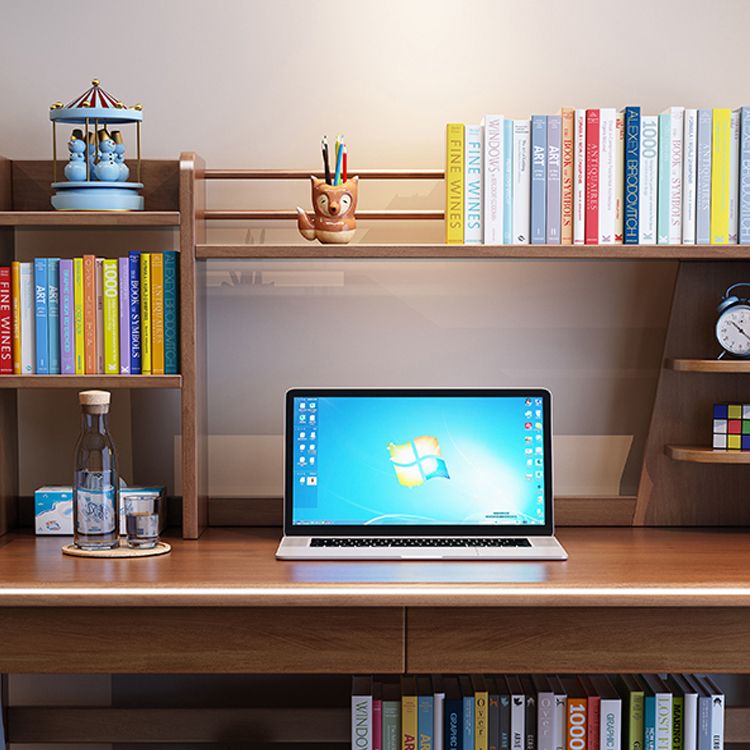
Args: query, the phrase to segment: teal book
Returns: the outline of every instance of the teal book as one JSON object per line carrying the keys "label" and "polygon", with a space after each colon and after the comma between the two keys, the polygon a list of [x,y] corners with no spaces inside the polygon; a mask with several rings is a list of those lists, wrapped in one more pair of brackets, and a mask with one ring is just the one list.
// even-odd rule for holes
{"label": "teal book", "polygon": [[179,370],[179,329],[178,296],[179,283],[177,275],[177,251],[164,251],[163,256],[164,317],[164,346],[165,374],[177,374]]}
{"label": "teal book", "polygon": [[463,719],[462,738],[463,738],[462,745],[465,750],[472,750],[474,746],[475,716],[475,699],[473,686],[469,677],[460,677],[460,686],[462,698]]}
{"label": "teal book", "polygon": [[382,725],[381,738],[382,750],[401,750],[401,700],[400,689],[398,685],[388,683],[383,686],[382,695]]}
{"label": "teal book", "polygon": [[59,272],[60,258],[48,258],[47,263],[47,292],[48,314],[49,360],[49,374],[61,374],[60,330],[60,279]]}
{"label": "teal book", "polygon": [[421,750],[432,750],[434,741],[434,697],[430,679],[421,677],[417,679],[417,703],[418,731],[417,747]]}
{"label": "teal book", "polygon": [[670,194],[671,190],[670,179],[671,155],[671,114],[662,112],[659,116],[658,168],[657,215],[657,237],[658,244],[669,244],[670,238]]}
{"label": "teal book", "polygon": [[503,122],[504,155],[503,172],[503,244],[513,244],[513,121],[507,118]]}
{"label": "teal book", "polygon": [[47,294],[47,258],[35,258],[33,278],[34,290],[34,302],[35,348],[35,374],[49,375],[49,344],[48,327],[49,329]]}
{"label": "teal book", "polygon": [[649,694],[644,695],[644,710],[643,721],[644,735],[643,750],[656,750],[656,697],[653,693]]}

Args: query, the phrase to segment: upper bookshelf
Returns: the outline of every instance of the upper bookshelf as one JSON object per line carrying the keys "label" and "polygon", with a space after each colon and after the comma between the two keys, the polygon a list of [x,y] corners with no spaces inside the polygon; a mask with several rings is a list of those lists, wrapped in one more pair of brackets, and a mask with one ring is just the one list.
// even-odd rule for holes
{"label": "upper bookshelf", "polygon": [[135,211],[131,212],[63,211],[48,210],[50,211],[0,211],[0,226],[31,227],[178,227],[180,219],[179,211]]}

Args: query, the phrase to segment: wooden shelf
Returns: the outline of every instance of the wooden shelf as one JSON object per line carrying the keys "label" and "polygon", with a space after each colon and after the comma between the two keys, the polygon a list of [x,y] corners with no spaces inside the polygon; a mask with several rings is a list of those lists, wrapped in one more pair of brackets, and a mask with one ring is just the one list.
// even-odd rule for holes
{"label": "wooden shelf", "polygon": [[665,448],[666,455],[675,460],[688,462],[708,464],[750,464],[750,452],[746,451],[737,451],[715,450],[705,447],[700,447],[667,445]]}
{"label": "wooden shelf", "polygon": [[179,227],[180,215],[178,211],[135,211],[131,212],[71,211],[4,211],[0,212],[0,226],[35,227],[120,227]]}
{"label": "wooden shelf", "polygon": [[670,246],[663,245],[647,246],[607,245],[603,246],[519,245],[372,244],[322,245],[316,242],[303,244],[260,244],[256,245],[200,244],[196,245],[196,257],[204,259],[234,258],[285,259],[322,259],[335,258],[346,259],[373,258],[456,259],[482,258],[487,259],[508,259],[657,260],[712,260],[733,261],[750,259],[750,245],[716,246],[698,246],[692,245]]}
{"label": "wooden shelf", "polygon": [[672,370],[682,372],[715,373],[735,374],[750,373],[750,360],[714,359],[670,358],[665,361],[665,367]]}
{"label": "wooden shelf", "polygon": [[178,389],[182,388],[182,375],[28,375],[1,375],[0,380],[0,389],[47,389],[66,388],[139,389],[147,388]]}

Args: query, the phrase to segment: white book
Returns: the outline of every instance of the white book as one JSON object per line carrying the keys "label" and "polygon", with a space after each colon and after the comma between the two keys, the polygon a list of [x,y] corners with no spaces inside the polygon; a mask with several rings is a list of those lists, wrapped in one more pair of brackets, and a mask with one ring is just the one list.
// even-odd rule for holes
{"label": "white book", "polygon": [[553,734],[554,732],[554,742],[555,750],[565,750],[567,737],[566,711],[567,701],[567,695],[558,680],[558,684],[555,687],[555,704],[553,721],[554,725]]}
{"label": "white book", "polygon": [[525,726],[525,696],[522,694],[515,694],[511,696],[511,729],[510,746],[511,750],[524,750],[526,737]]}
{"label": "white book", "polygon": [[730,170],[729,193],[729,220],[728,243],[738,243],[739,196],[739,165],[740,143],[740,109],[731,111],[730,122]]}
{"label": "white book", "polygon": [[365,677],[353,677],[351,704],[351,747],[360,750],[372,750],[372,691],[370,679]]}
{"label": "white book", "polygon": [[616,113],[616,124],[614,145],[615,153],[615,242],[619,244],[623,244],[624,210],[624,185],[625,125],[625,111],[620,111]]}
{"label": "white book", "polygon": [[618,698],[606,698],[602,697],[600,701],[600,737],[599,746],[601,750],[621,750],[622,714],[622,701]]}
{"label": "white book", "polygon": [[669,161],[670,165],[669,216],[669,244],[681,244],[682,240],[682,177],[684,113],[684,107],[672,107],[667,110],[671,116],[670,121],[670,156]]}
{"label": "white book", "polygon": [[103,310],[103,258],[95,258],[95,297],[96,313],[95,322],[96,334],[95,338],[96,344],[96,372],[102,375],[105,371],[104,354],[104,333]]}
{"label": "white book", "polygon": [[656,244],[657,240],[658,154],[659,131],[658,116],[644,115],[641,119],[640,154],[639,219],[639,244]]}
{"label": "white book", "polygon": [[483,160],[484,174],[483,197],[484,202],[483,211],[483,244],[503,244],[504,225],[503,221],[504,191],[504,117],[500,115],[486,115],[483,121],[484,127],[484,156]]}
{"label": "white book", "polygon": [[530,236],[530,130],[531,120],[515,120],[513,130],[513,244],[528,244]]}
{"label": "white book", "polygon": [[681,696],[683,700],[682,729],[683,750],[697,750],[698,742],[698,694],[696,690],[683,675],[675,674],[669,677],[667,682],[674,695]]}
{"label": "white book", "polygon": [[483,199],[482,194],[482,178],[483,141],[481,125],[466,125],[465,129],[464,190],[464,244],[481,244],[483,239],[482,218]]}
{"label": "white book", "polygon": [[655,750],[672,750],[672,697],[671,693],[665,692],[655,692],[656,710]]}
{"label": "white book", "polygon": [[615,139],[616,121],[616,110],[612,108],[600,108],[599,185],[598,244],[613,244],[615,240]]}
{"label": "white book", "polygon": [[33,264],[29,262],[21,262],[19,270],[20,322],[21,344],[21,374],[33,374],[35,370],[35,326],[34,303],[34,273]]}
{"label": "white book", "polygon": [[444,715],[445,693],[441,691],[433,693],[433,739],[432,750],[444,750]]}
{"label": "white book", "polygon": [[573,204],[574,244],[585,244],[585,194],[586,172],[586,109],[576,109],[574,117],[574,173]]}
{"label": "white book", "polygon": [[683,192],[682,205],[682,244],[696,244],[696,213],[697,203],[696,194],[697,172],[698,124],[698,109],[686,109],[684,115],[683,169],[682,188]]}
{"label": "white book", "polygon": [[537,695],[537,750],[555,750],[554,717],[554,693],[550,691],[540,689]]}

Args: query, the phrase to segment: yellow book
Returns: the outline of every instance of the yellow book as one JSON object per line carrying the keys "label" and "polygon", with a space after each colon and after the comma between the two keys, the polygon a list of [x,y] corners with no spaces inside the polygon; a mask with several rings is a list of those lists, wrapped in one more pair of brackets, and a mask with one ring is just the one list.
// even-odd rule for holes
{"label": "yellow book", "polygon": [[151,258],[151,323],[152,339],[151,344],[152,374],[164,374],[165,370],[164,355],[164,288],[163,253],[152,253]]}
{"label": "yellow book", "polygon": [[104,370],[104,374],[120,375],[119,346],[119,288],[118,259],[104,259],[102,263],[103,315]]}
{"label": "yellow book", "polygon": [[18,375],[22,374],[21,343],[21,326],[20,319],[21,315],[20,306],[20,262],[16,261],[12,261],[11,266],[11,286],[12,308],[12,331],[13,373]]}
{"label": "yellow book", "polygon": [[449,123],[446,128],[446,157],[445,180],[446,191],[445,212],[446,244],[463,244],[464,240],[464,125],[459,123]]}
{"label": "yellow book", "polygon": [[75,374],[79,375],[85,374],[85,345],[84,322],[84,295],[83,262],[83,258],[74,258],[74,341],[75,363]]}
{"label": "yellow book", "polygon": [[480,689],[475,691],[475,723],[474,750],[488,750],[488,712],[489,696],[487,690]]}
{"label": "yellow book", "polygon": [[141,373],[149,376],[152,372],[152,348],[151,315],[151,278],[150,274],[151,266],[151,254],[147,253],[140,253],[141,287],[141,346],[142,360]]}
{"label": "yellow book", "polygon": [[416,687],[416,682],[413,677],[402,678],[402,695],[401,702],[402,714],[401,721],[402,737],[401,750],[417,750],[418,716],[418,703]]}
{"label": "yellow book", "polygon": [[730,129],[731,109],[713,109],[711,201],[710,224],[711,244],[728,244],[729,238],[729,222],[730,166],[730,148],[731,136]]}

